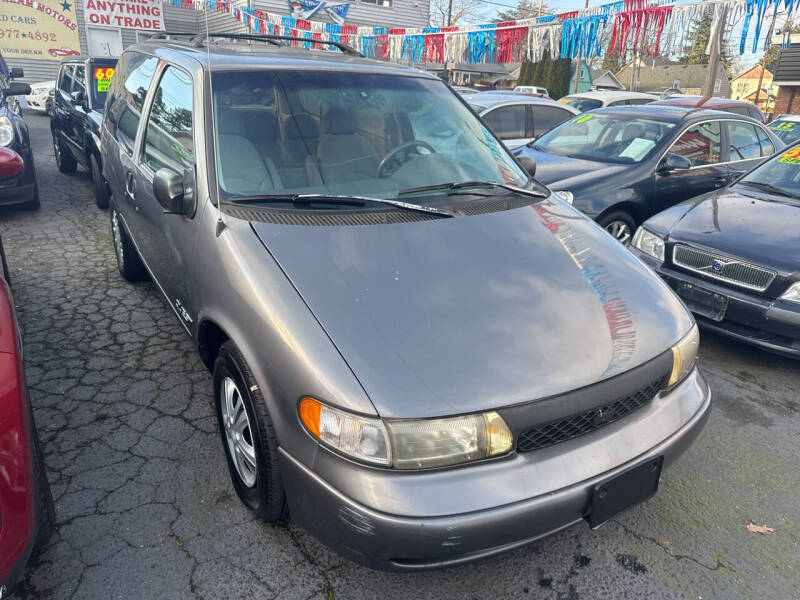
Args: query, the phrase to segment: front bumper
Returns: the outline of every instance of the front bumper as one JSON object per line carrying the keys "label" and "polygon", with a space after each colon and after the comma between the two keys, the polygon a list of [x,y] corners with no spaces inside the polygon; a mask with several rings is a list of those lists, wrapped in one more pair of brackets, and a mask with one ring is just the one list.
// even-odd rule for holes
{"label": "front bumper", "polygon": [[46,106],[48,95],[46,92],[45,94],[37,95],[25,96],[25,99],[27,107],[33,110],[42,111],[42,112],[46,110]]}
{"label": "front bumper", "polygon": [[728,298],[728,306],[724,317],[720,322],[698,315],[694,315],[699,325],[720,334],[771,352],[794,358],[800,358],[800,305],[764,297],[747,290],[719,284],[711,281],[660,263],[632,247],[631,251],[663,278],[675,290],[679,283],[687,283],[724,296]]}
{"label": "front bumper", "polygon": [[26,203],[33,199],[35,192],[35,183],[20,185],[11,185],[4,187],[0,184],[0,207],[22,204]]}
{"label": "front bumper", "polygon": [[[339,472],[325,480],[318,472],[328,470],[324,460],[312,470],[281,449],[280,454],[282,475],[293,520],[306,528],[323,542],[356,563],[381,570],[411,571],[459,564],[513,549],[574,525],[586,517],[595,484],[661,455],[667,465],[689,447],[704,425],[710,412],[711,396],[706,381],[696,368],[680,385],[629,416],[584,436],[531,453],[513,454],[505,460],[431,472],[405,473],[392,472],[380,479],[364,476],[365,468],[337,457]],[[475,510],[476,498],[494,498],[494,505]],[[510,489],[523,497],[515,502],[505,503]],[[347,482],[357,482],[358,490],[342,491]],[[335,478],[342,486],[334,486],[330,480]]]}

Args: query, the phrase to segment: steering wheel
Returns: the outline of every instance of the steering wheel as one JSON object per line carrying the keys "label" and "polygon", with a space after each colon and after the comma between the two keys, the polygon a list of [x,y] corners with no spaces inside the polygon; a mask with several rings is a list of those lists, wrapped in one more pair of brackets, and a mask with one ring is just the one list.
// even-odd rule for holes
{"label": "steering wheel", "polygon": [[377,178],[385,178],[389,176],[407,161],[408,163],[408,158],[398,165],[391,171],[387,168],[396,161],[396,157],[401,153],[406,152],[413,148],[423,148],[427,150],[432,154],[436,153],[435,149],[427,142],[420,140],[412,140],[394,148],[381,160],[377,170]]}

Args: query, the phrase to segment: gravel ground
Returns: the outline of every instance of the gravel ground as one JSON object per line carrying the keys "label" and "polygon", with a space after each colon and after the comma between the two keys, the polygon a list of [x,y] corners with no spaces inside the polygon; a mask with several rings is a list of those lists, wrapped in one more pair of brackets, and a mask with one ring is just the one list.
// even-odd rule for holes
{"label": "gravel ground", "polygon": [[[127,285],[116,272],[107,212],[95,208],[87,172],[64,176],[55,169],[47,118],[29,113],[43,206],[39,212],[0,211],[0,233],[5,243],[24,341],[27,376],[57,508],[57,531],[13,598],[211,598],[247,596],[257,598],[649,598],[757,598],[800,599],[800,475],[796,467],[800,434],[799,364],[705,333],[699,359],[715,394],[711,418],[700,438],[675,466],[665,472],[659,495],[594,532],[582,524],[523,549],[467,566],[417,574],[386,574],[363,569],[335,555],[296,525],[269,525],[255,519],[238,500],[231,486],[212,408],[212,381],[180,326],[151,284]],[[745,528],[750,521],[775,527],[772,535],[751,533]]]}

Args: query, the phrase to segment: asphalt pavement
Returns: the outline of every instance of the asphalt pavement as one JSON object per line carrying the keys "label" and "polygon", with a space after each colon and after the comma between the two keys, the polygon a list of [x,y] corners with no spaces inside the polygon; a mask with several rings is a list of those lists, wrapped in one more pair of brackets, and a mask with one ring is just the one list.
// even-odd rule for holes
{"label": "asphalt pavement", "polygon": [[[663,477],[658,495],[595,531],[582,524],[527,547],[462,567],[415,574],[389,574],[370,571],[337,556],[296,525],[270,525],[257,520],[239,501],[231,486],[212,405],[212,380],[179,324],[152,283],[127,284],[116,271],[107,211],[96,209],[87,171],[62,176],[54,164],[48,118],[28,111],[43,206],[39,212],[0,210],[0,233],[5,245],[23,338],[27,377],[56,504],[57,531],[39,558],[29,566],[24,583],[12,598],[139,599],[226,598],[337,599],[352,598],[577,599],[604,598],[800,599],[800,364],[703,332],[699,360],[714,395],[711,419],[695,444]],[[774,534],[758,534],[747,530],[749,522],[774,528]]]}

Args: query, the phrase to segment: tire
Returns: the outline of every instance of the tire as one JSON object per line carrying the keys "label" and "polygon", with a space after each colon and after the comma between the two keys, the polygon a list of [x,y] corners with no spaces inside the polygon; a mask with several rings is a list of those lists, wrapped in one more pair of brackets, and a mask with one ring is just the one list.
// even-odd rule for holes
{"label": "tire", "polygon": [[110,212],[111,221],[112,237],[118,269],[123,278],[131,282],[141,281],[147,278],[148,274],[137,251],[124,227],[122,220],[113,206]]}
{"label": "tire", "polygon": [[21,208],[29,210],[39,210],[41,206],[39,194],[38,181],[36,175],[35,165],[33,162],[33,154],[31,153],[30,157],[33,174],[34,182],[34,191],[33,195],[30,200],[21,205]]}
{"label": "tire", "polygon": [[97,207],[101,209],[109,208],[109,198],[106,181],[102,173],[98,159],[95,153],[91,153],[89,159],[89,165],[94,187],[95,198]]}
{"label": "tire", "polygon": [[34,550],[34,555],[38,553],[51,536],[55,525],[55,507],[47,475],[41,443],[33,416],[33,412],[29,409],[32,434],[33,460],[37,527],[38,527]]}
{"label": "tire", "polygon": [[8,268],[6,257],[1,238],[0,240],[0,268],[2,268],[2,273],[3,277],[10,286],[10,272]]}
{"label": "tire", "polygon": [[629,213],[619,210],[608,213],[598,220],[598,224],[602,227],[613,237],[625,246],[629,246],[636,229],[636,223]]}
{"label": "tire", "polygon": [[69,152],[64,150],[62,145],[53,131],[53,141],[54,153],[57,166],[60,172],[66,174],[71,174],[75,172],[77,168],[77,161]]}
{"label": "tire", "polygon": [[[267,522],[273,522],[286,518],[288,513],[284,489],[281,480],[278,459],[278,444],[273,424],[269,415],[264,397],[248,365],[238,349],[231,341],[226,341],[220,349],[214,367],[214,387],[215,403],[221,437],[234,487],[242,502]],[[245,451],[239,451],[249,442],[252,450],[251,458],[255,463],[245,460]],[[224,420],[227,415],[234,419],[234,423],[227,428]],[[237,428],[235,423],[242,422],[242,418],[247,420],[243,427]],[[241,429],[239,441],[232,436]],[[229,396],[232,402],[225,401]],[[231,382],[234,387],[230,390]]]}

